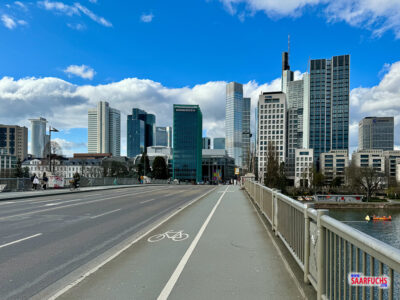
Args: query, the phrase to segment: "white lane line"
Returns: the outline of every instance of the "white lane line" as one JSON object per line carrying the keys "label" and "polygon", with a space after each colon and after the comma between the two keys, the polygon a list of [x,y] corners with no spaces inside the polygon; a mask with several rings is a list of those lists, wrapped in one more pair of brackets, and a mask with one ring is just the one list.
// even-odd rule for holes
{"label": "white lane line", "polygon": [[215,205],[207,218],[201,227],[199,231],[184,255],[173,273],[165,286],[156,300],[166,300],[169,296],[176,283],[182,272],[190,257],[198,243],[206,228],[216,210],[229,187],[229,185],[222,194]]}
{"label": "white lane line", "polygon": [[156,200],[157,199],[150,199],[148,200],[146,200],[139,203],[142,204]]}
{"label": "white lane line", "polygon": [[40,207],[44,207],[53,206],[60,205],[66,203],[81,201],[84,199],[79,198],[78,199],[63,201],[53,203],[49,203],[42,206]]}
{"label": "white lane line", "polygon": [[[96,200],[86,201],[79,203],[75,203],[62,206],[52,207],[45,209],[27,212],[28,213],[24,213],[13,215],[8,216],[0,217],[0,221],[12,218],[24,216],[44,212],[60,209],[77,206],[82,205],[90,204],[92,203],[105,201],[111,199],[120,198],[125,196],[132,195],[131,193],[127,194],[119,195],[116,196],[99,199]],[[135,196],[139,194],[149,193],[152,192],[159,191],[162,189],[155,189],[157,190],[152,190],[136,193],[133,195]]]}
{"label": "white lane line", "polygon": [[14,201],[6,201],[8,202],[4,202],[0,203],[0,205],[11,204],[16,202]]}
{"label": "white lane line", "polygon": [[18,243],[26,240],[31,239],[38,236],[42,235],[42,233],[40,233],[27,237],[11,242],[0,246],[0,248],[2,248]]}
{"label": "white lane line", "polygon": [[65,202],[60,202],[58,203],[50,203],[43,205],[46,206],[54,206],[59,205]]}
{"label": "white lane line", "polygon": [[120,210],[122,209],[115,209],[117,210],[110,211],[99,215],[90,217],[90,219],[94,219],[99,217],[107,215]]}
{"label": "white lane line", "polygon": [[46,299],[48,300],[54,300],[56,299],[78,284],[84,280],[89,276],[111,261],[133,245],[140,240],[147,236],[156,229],[182,211],[200,199],[201,199],[217,189],[213,188],[205,193],[186,204],[184,206],[177,210],[166,218],[162,220],[147,231],[138,237],[118,251],[99,264],[88,271],[74,281],[69,284],[51,296]]}

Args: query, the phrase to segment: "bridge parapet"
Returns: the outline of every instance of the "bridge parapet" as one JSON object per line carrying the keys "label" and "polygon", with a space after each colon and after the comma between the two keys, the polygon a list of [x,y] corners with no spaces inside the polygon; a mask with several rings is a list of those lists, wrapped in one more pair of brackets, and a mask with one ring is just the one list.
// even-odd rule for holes
{"label": "bridge parapet", "polygon": [[[316,291],[318,299],[400,299],[400,250],[391,246],[345,224],[329,216],[329,210],[314,209],[312,204],[303,204],[275,190],[264,186],[257,182],[248,180],[244,182],[245,189],[267,220],[275,233],[282,241],[304,273],[304,282],[312,284]],[[384,289],[377,286],[353,286],[349,284],[350,273],[360,273],[366,276],[379,276],[386,275],[389,279],[388,287]]]}

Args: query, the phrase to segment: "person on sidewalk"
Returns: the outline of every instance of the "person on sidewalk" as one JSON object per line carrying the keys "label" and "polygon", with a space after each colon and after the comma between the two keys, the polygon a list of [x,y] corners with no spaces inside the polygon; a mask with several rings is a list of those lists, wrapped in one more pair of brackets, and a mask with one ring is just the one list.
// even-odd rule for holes
{"label": "person on sidewalk", "polygon": [[48,177],[47,178],[45,171],[43,174],[43,179],[42,177],[43,183],[43,189],[45,190],[47,189]]}
{"label": "person on sidewalk", "polygon": [[37,190],[37,188],[40,183],[40,182],[37,176],[35,175],[37,174],[34,174],[33,185],[34,190]]}

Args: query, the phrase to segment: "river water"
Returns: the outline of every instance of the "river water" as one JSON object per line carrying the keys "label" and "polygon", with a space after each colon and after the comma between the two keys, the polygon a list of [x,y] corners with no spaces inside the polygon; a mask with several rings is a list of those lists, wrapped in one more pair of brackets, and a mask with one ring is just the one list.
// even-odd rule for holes
{"label": "river water", "polygon": [[[382,209],[358,209],[346,210],[340,209],[342,210],[330,210],[329,215],[356,229],[361,231],[396,248],[400,249],[400,209],[393,210],[393,209],[388,210]],[[365,221],[366,214],[380,216],[392,216],[392,221],[388,222],[380,221],[369,222]]]}

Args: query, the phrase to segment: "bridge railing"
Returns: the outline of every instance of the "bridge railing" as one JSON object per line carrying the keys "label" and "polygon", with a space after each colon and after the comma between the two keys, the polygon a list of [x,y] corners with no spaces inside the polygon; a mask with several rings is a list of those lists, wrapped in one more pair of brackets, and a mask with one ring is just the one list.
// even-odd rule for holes
{"label": "bridge railing", "polygon": [[[400,299],[400,250],[391,246],[345,224],[329,216],[329,210],[316,210],[312,208],[312,204],[303,204],[274,190],[252,181],[246,181],[243,186],[270,224],[276,236],[280,238],[303,272],[305,282],[312,284],[316,291],[318,299]],[[366,276],[377,276],[384,275],[388,276],[390,281],[387,289],[368,286],[351,286],[348,280],[350,273],[361,273]]]}

